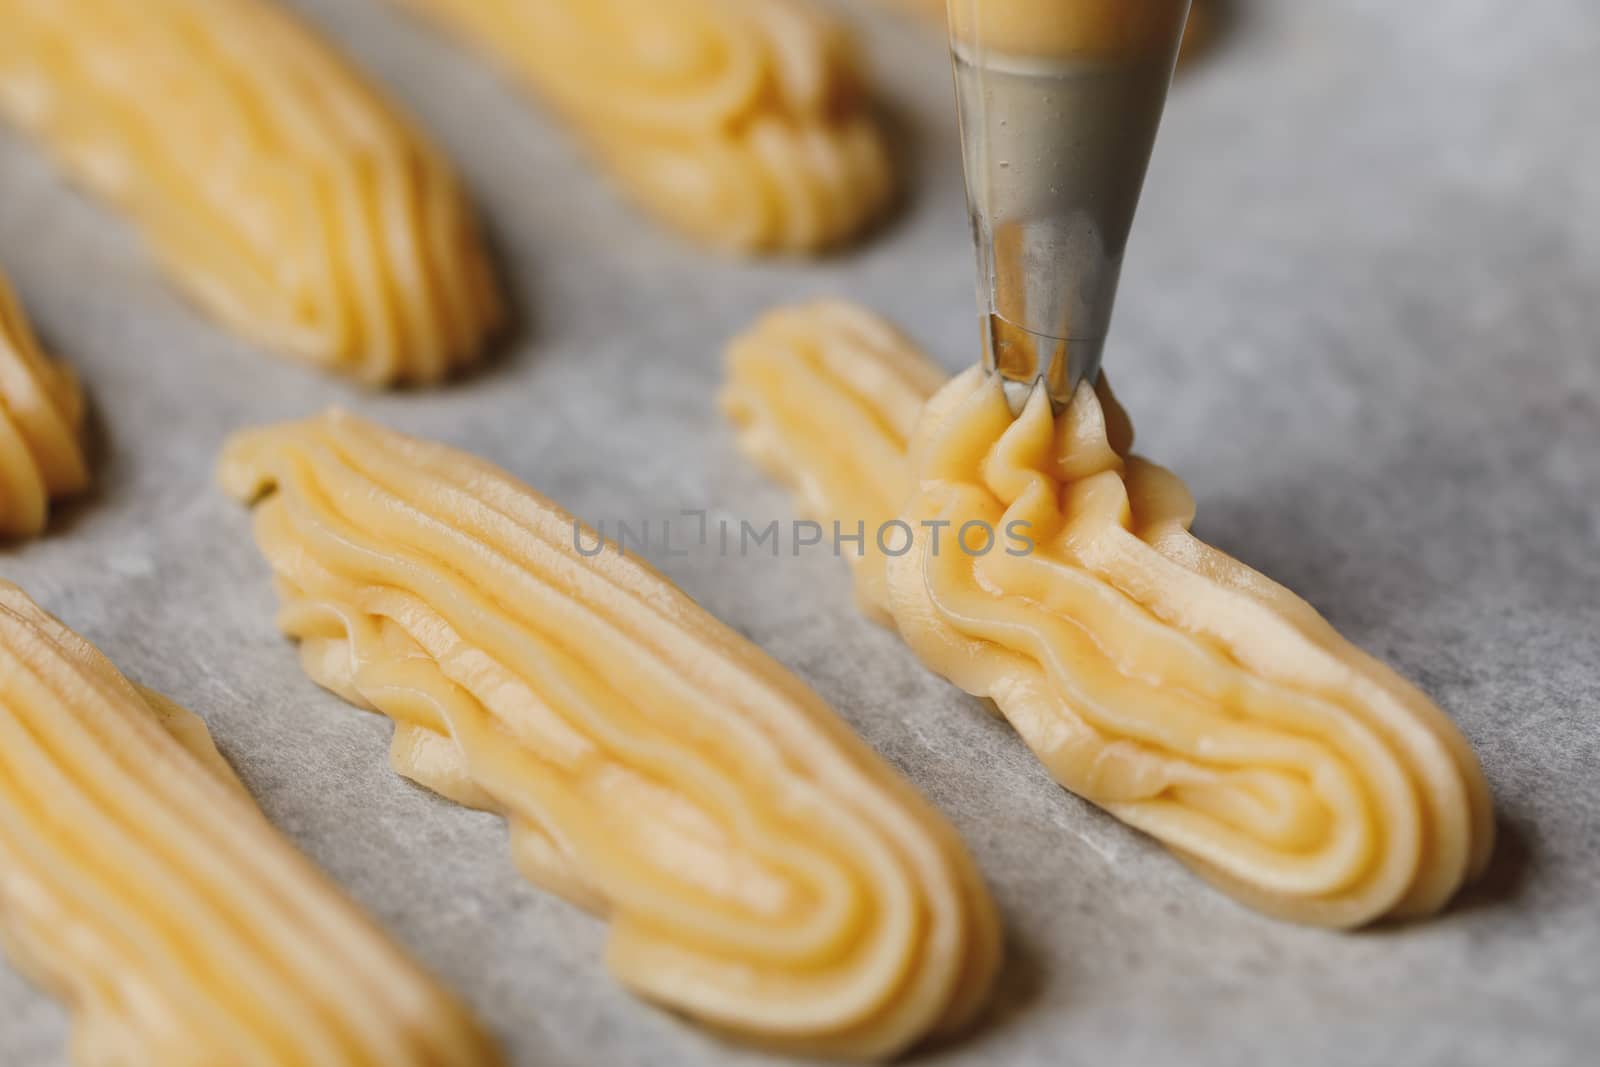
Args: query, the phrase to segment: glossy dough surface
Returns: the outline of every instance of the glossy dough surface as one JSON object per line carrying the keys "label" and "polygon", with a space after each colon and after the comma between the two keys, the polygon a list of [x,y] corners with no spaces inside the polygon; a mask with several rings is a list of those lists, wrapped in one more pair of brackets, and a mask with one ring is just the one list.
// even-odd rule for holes
{"label": "glossy dough surface", "polygon": [[225,324],[257,343],[373,384],[433,382],[475,359],[498,316],[498,297],[467,202],[447,162],[352,67],[292,16],[265,0],[0,0],[0,115],[40,140],[75,179],[129,214],[181,288]]}
{"label": "glossy dough surface", "polygon": [[84,404],[76,377],[67,366],[47,356],[40,347],[16,297],[5,278],[0,275],[0,538],[34,537],[45,529],[50,501],[82,491],[89,481],[83,438]]}
{"label": "glossy dough surface", "polygon": [[877,532],[898,515],[911,483],[907,447],[926,401],[944,381],[947,375],[888,323],[850,304],[830,301],[772,311],[727,348],[727,382],[718,401],[738,430],[739,447],[776,479],[795,488],[804,516],[849,535],[863,533],[859,551],[843,550],[854,572],[858,602],[863,611],[880,622],[891,623],[884,554],[878,547]]}
{"label": "glossy dough surface", "polygon": [[481,47],[540,93],[571,125],[615,181],[647,210],[701,242],[742,252],[811,252],[851,239],[883,213],[892,194],[893,178],[883,134],[872,114],[860,64],[845,26],[806,0],[401,0]]}
{"label": "glossy dough surface", "polygon": [[[1420,691],[1344,640],[1300,598],[1190,535],[1194,502],[1174,474],[1130,454],[1132,430],[1107,391],[1084,390],[1058,419],[1040,397],[1014,422],[998,390],[978,371],[953,379],[929,404],[911,441],[909,497],[895,511],[919,533],[912,551],[885,561],[890,610],[901,632],[929,666],[972,693],[993,699],[1058,781],[1168,845],[1206,877],[1251,906],[1298,921],[1339,927],[1434,912],[1485,865],[1494,839],[1489,796],[1475,757],[1453,725]],[[865,485],[904,421],[860,400],[844,371],[871,382],[904,357],[885,362],[877,345],[851,344],[834,326],[839,310],[790,312],[787,338],[762,326],[732,348],[729,391],[745,414],[740,441],[762,464],[802,488],[802,503],[813,515],[836,516],[885,507],[894,494]],[[952,543],[956,528],[975,519],[999,532],[1025,521],[1033,551],[1012,556],[1003,537],[983,556]],[[797,364],[793,352],[831,347],[840,376],[823,378]],[[879,442],[853,463],[828,442]],[[928,522],[950,522],[935,553]]]}
{"label": "glossy dough surface", "polygon": [[200,719],[157,694],[133,686],[94,648],[43,611],[15,586],[0,581],[0,940],[14,964],[68,1004],[75,1018],[69,1054],[78,1067],[237,1065],[243,1067],[477,1067],[498,1062],[496,1053],[456,1001],[422,972],[267,823],[214,747]]}
{"label": "glossy dough surface", "polygon": [[396,720],[391,759],[397,771],[459,802],[507,815],[516,862],[528,878],[609,919],[608,964],[635,991],[751,1041],[830,1054],[881,1057],[966,1020],[980,1004],[999,959],[997,922],[985,889],[956,835],[809,690],[747,641],[713,619],[647,564],[596,543],[571,517],[498,470],[462,453],[332,412],[317,418],[237,435],[226,448],[219,475],[230,494],[255,504],[255,531],[281,592],[280,627],[301,641],[302,664],[319,684]]}

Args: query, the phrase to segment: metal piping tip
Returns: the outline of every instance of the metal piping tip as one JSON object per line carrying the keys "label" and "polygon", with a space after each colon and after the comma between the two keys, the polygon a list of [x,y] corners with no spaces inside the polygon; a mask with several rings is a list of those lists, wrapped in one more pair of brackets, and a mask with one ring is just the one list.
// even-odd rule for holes
{"label": "metal piping tip", "polygon": [[[1079,383],[1097,377],[1112,316],[1123,258],[1171,79],[1189,0],[1048,0],[1043,5],[1060,22],[1062,39],[1040,49],[1003,31],[1034,24],[1028,0],[952,0],[952,50],[969,206],[978,260],[978,298],[984,366],[1002,379],[1011,409],[1018,414],[1037,384],[1043,384],[1058,412],[1068,405]],[[1093,47],[1078,38],[1093,31]]]}
{"label": "metal piping tip", "polygon": [[1013,414],[1020,414],[1036,388],[1045,388],[1058,415],[1066,407],[1079,383],[1097,379],[1104,339],[1075,340],[1034,333],[996,314],[983,315],[983,358],[985,369],[999,376]]}

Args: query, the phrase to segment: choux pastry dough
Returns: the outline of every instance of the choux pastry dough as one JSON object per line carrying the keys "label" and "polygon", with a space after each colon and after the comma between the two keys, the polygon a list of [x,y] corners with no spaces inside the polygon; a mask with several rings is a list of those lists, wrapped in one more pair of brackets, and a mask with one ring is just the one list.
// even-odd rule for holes
{"label": "choux pastry dough", "polygon": [[796,678],[702,610],[646,563],[604,544],[560,509],[483,461],[334,411],[305,421],[240,433],[225,447],[219,478],[231,496],[255,503],[253,526],[282,598],[279,627],[300,641],[302,663],[312,678],[349,701],[395,719],[391,760],[397,771],[458,802],[506,815],[518,866],[529,879],[609,919],[608,965],[634,991],[747,1041],[810,1053],[879,1058],[965,1022],[981,1004],[1001,952],[994,908],[967,853],[949,826]]}
{"label": "choux pastry dough", "polygon": [[43,143],[73,178],[130,215],[178,285],[226,325],[259,344],[372,384],[434,382],[476,359],[499,315],[498,293],[468,204],[448,163],[357,71],[305,26],[267,0],[0,0],[0,115]]}
{"label": "choux pastry dough", "polygon": [[[892,512],[915,536],[883,560],[888,609],[901,633],[930,668],[995,703],[1061,784],[1159,839],[1214,883],[1255,908],[1296,921],[1338,927],[1435,912],[1487,863],[1494,831],[1489,794],[1475,756],[1452,723],[1420,691],[1340,637],[1308,604],[1190,534],[1194,502],[1175,475],[1131,454],[1132,429],[1106,389],[1082,389],[1069,409],[1055,418],[1042,394],[1014,421],[997,385],[975,369],[955,378],[930,401],[910,441],[910,482]],[[905,469],[903,460],[881,460],[905,424],[906,387],[891,388],[889,404],[862,403],[862,382],[883,380],[890,364],[903,384],[903,347],[887,362],[880,344],[853,342],[836,325],[844,312],[829,306],[776,314],[731,348],[728,402],[742,424],[740,441],[763,465],[801,488],[802,505],[815,516],[874,519],[897,494],[871,483]],[[837,372],[825,376],[794,353],[825,351]]]}
{"label": "choux pastry dough", "polygon": [[610,176],[647,210],[702,243],[742,252],[812,253],[854,237],[883,213],[894,191],[892,169],[881,129],[872,114],[862,70],[846,26],[804,0],[398,0],[443,24],[491,54],[545,98],[572,126]]}
{"label": "choux pastry dough", "polygon": [[[1042,49],[1058,54],[1080,53],[1166,45],[1165,21],[1172,8],[1189,0],[1098,0],[1094,3],[1061,3],[1051,0],[948,0],[958,8],[975,3],[1000,24],[998,42],[1010,41],[1011,46],[1026,52]],[[1180,59],[1191,60],[1209,41],[1217,19],[1216,0],[1192,0],[1181,46]],[[943,23],[947,22],[947,0],[889,0],[889,4]],[[963,31],[970,31],[974,9],[957,10],[956,23]]]}
{"label": "choux pastry dough", "polygon": [[40,347],[14,293],[5,278],[0,275],[0,538],[34,537],[46,527],[50,500],[83,491],[89,479],[83,439],[84,403],[76,377],[68,366],[48,357]]}
{"label": "choux pastry dough", "polygon": [[740,448],[776,479],[795,488],[803,516],[824,524],[838,523],[844,535],[860,534],[859,551],[844,553],[853,570],[859,607],[874,620],[891,625],[885,556],[875,534],[897,516],[911,484],[906,452],[922,408],[948,377],[908,340],[883,320],[848,303],[829,301],[771,311],[727,349],[727,383],[718,401],[737,428]]}
{"label": "choux pastry dough", "polygon": [[948,8],[951,33],[959,40],[1015,55],[1094,58],[1165,53],[1169,60],[1177,48],[1191,0],[950,0]]}
{"label": "choux pastry dough", "polygon": [[464,1010],[268,825],[213,745],[201,720],[165,698],[130,684],[97,650],[42,610],[14,585],[0,581],[0,942],[16,965],[70,1005],[74,1018],[70,1054],[77,1067],[213,1067],[477,1067],[498,1062],[497,1054]]}

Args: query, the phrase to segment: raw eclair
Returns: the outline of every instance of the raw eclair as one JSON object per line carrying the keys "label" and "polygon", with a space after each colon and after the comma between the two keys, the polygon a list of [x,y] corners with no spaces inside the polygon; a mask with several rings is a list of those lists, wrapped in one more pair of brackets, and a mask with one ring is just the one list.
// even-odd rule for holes
{"label": "raw eclair", "polygon": [[44,354],[8,281],[0,275],[0,538],[34,537],[46,528],[50,501],[82,491],[90,480],[83,439],[84,403],[76,376],[70,368]]}
{"label": "raw eclair", "polygon": [[238,434],[225,447],[219,478],[230,495],[254,504],[254,527],[282,600],[278,626],[301,642],[301,662],[313,679],[349,701],[392,717],[394,769],[454,801],[506,815],[516,861],[527,878],[609,919],[608,964],[623,982],[645,996],[751,1042],[820,1054],[881,1058],[970,1019],[984,997],[1000,953],[994,908],[968,854],[949,826],[797,679],[703,610],[646,563],[602,542],[557,507],[487,463],[446,447],[400,435],[341,412]]}
{"label": "raw eclair", "polygon": [[0,942],[19,968],[68,1004],[74,1019],[69,1056],[78,1067],[215,1067],[483,1067],[500,1060],[463,1007],[417,966],[268,824],[215,748],[201,720],[160,695],[131,685],[97,650],[41,609],[14,585],[0,581]]}
{"label": "raw eclair", "polygon": [[802,0],[397,0],[427,15],[488,53],[539,93],[569,123],[613,181],[648,211],[703,243],[742,252],[810,253],[850,240],[884,213],[894,189],[892,166],[851,37],[842,22]]}
{"label": "raw eclair", "polygon": [[948,376],[894,328],[863,309],[838,301],[775,309],[727,347],[727,382],[719,398],[721,409],[737,427],[739,448],[778,481],[794,486],[803,515],[820,523],[839,523],[841,534],[860,534],[860,552],[845,554],[854,572],[858,605],[874,620],[891,624],[885,555],[875,534],[897,516],[910,484],[907,445],[927,400]]}
{"label": "raw eclair", "polygon": [[499,317],[499,296],[468,204],[448,162],[355,69],[295,18],[268,0],[0,0],[0,115],[42,143],[74,179],[128,214],[179,286],[220,321],[256,343],[371,384],[433,383],[475,360]]}
{"label": "raw eclair", "polygon": [[[973,369],[932,394],[936,368],[885,325],[858,309],[821,305],[775,312],[731,346],[724,405],[740,428],[739,443],[761,465],[798,489],[802,506],[814,519],[868,524],[868,556],[857,565],[858,589],[870,608],[888,616],[927,665],[972,694],[991,698],[1061,784],[1160,840],[1207,878],[1253,907],[1300,922],[1339,927],[1435,912],[1485,866],[1494,840],[1490,797],[1476,758],[1454,725],[1420,691],[1343,639],[1305,601],[1189,534],[1194,502],[1177,476],[1130,453],[1132,429],[1106,388],[1081,388],[1071,406],[1056,416],[1042,393],[1014,420],[997,385]],[[885,552],[870,531],[894,524]],[[919,419],[906,414],[927,400]]]}

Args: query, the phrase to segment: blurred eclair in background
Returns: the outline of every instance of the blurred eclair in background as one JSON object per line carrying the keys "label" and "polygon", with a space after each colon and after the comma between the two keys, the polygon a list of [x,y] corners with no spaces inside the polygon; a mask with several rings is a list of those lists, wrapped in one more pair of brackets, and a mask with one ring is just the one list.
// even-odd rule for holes
{"label": "blurred eclair in background", "polygon": [[515,77],[532,87],[574,130],[609,177],[644,209],[701,243],[742,253],[815,253],[857,237],[887,210],[894,188],[893,168],[849,27],[805,0],[399,0],[492,56]]}
{"label": "blurred eclair in background", "polygon": [[374,385],[435,382],[476,359],[500,315],[499,295],[469,206],[447,160],[367,80],[309,29],[267,0],[0,0],[0,116],[41,142],[74,180],[120,208],[133,220],[177,284],[217,319],[256,343]]}

